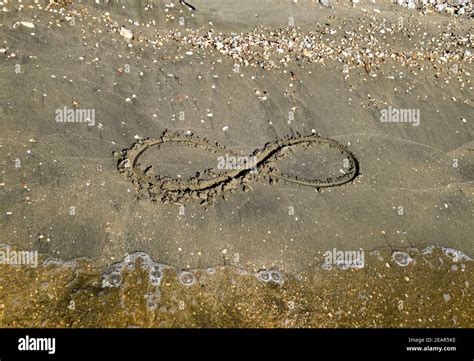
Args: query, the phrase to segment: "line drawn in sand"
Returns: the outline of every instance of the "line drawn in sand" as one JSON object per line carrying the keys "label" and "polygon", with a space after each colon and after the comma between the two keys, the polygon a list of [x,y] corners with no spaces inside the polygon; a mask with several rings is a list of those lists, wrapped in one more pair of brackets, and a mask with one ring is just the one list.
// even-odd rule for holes
{"label": "line drawn in sand", "polygon": [[[245,191],[252,190],[251,183],[261,177],[273,184],[279,181],[312,187],[317,189],[344,185],[354,180],[359,175],[359,167],[358,160],[346,147],[335,140],[315,135],[292,137],[278,139],[274,142],[265,144],[263,148],[255,150],[252,155],[254,162],[255,168],[233,169],[224,173],[217,172],[213,169],[207,169],[186,180],[177,179],[153,174],[151,166],[145,167],[139,163],[140,156],[147,150],[153,147],[159,147],[168,143],[173,143],[195,147],[201,147],[212,153],[227,154],[238,157],[234,152],[217,143],[212,143],[208,139],[186,134],[170,132],[166,129],[160,137],[153,139],[142,139],[121,152],[114,152],[114,156],[119,158],[117,165],[120,173],[124,174],[135,186],[139,198],[147,198],[154,202],[161,202],[165,204],[175,204],[180,205],[184,202],[191,200],[199,200],[202,206],[212,205],[217,198],[221,196],[227,200],[226,193],[232,193],[240,189]],[[305,149],[314,144],[325,144],[344,155],[344,170],[340,169],[340,175],[323,179],[306,179],[294,176],[290,176],[279,172],[275,165],[275,161],[285,156],[284,151],[292,147],[301,146]]]}

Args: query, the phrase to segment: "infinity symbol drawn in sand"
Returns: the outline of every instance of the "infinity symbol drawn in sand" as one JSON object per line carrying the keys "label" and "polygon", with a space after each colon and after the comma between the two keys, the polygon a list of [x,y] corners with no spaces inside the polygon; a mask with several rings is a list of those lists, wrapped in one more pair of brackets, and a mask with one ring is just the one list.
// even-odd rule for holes
{"label": "infinity symbol drawn in sand", "polygon": [[[139,196],[148,198],[155,202],[180,204],[184,201],[193,199],[200,200],[202,205],[206,206],[212,203],[219,195],[226,199],[226,193],[235,191],[241,188],[245,191],[252,190],[250,183],[260,177],[267,179],[271,185],[279,180],[304,186],[320,188],[340,186],[352,181],[357,177],[359,170],[358,162],[354,155],[343,145],[332,139],[314,135],[291,138],[279,139],[272,143],[267,143],[263,148],[255,150],[252,155],[252,167],[239,167],[220,174],[211,169],[205,171],[187,180],[183,180],[151,174],[150,167],[143,168],[138,161],[140,157],[144,152],[152,147],[159,147],[167,143],[173,143],[203,148],[208,151],[219,154],[230,154],[236,158],[241,157],[217,143],[212,143],[206,139],[202,139],[195,136],[165,131],[159,138],[140,140],[130,148],[122,151],[118,164],[119,172],[125,174],[130,181],[135,185]],[[344,156],[344,166],[337,177],[328,177],[324,179],[304,179],[281,174],[275,166],[274,162],[284,156],[284,150],[297,145],[308,146],[315,144],[325,144],[337,150]]]}

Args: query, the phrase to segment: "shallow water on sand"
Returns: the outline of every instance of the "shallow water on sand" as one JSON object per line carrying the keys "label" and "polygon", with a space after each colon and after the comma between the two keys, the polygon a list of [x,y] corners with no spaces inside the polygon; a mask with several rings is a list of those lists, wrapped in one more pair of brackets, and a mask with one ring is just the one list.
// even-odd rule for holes
{"label": "shallow water on sand", "polygon": [[121,261],[103,268],[97,268],[88,260],[61,261],[42,257],[39,267],[0,265],[0,327],[474,327],[472,295],[473,261],[460,252],[435,246],[426,246],[393,252],[385,247],[366,254],[364,268],[349,267],[339,262],[331,265],[323,264],[295,274],[285,274],[276,269],[246,270],[231,264],[203,269],[182,270],[153,261],[147,254],[138,252],[128,255]]}

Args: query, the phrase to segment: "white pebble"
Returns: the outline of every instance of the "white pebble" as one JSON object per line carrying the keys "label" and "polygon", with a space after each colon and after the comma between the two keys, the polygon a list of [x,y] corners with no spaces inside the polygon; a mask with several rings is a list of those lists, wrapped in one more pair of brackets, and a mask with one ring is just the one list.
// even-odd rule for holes
{"label": "white pebble", "polygon": [[35,28],[35,25],[31,22],[26,22],[22,21],[21,24],[22,25],[28,28]]}

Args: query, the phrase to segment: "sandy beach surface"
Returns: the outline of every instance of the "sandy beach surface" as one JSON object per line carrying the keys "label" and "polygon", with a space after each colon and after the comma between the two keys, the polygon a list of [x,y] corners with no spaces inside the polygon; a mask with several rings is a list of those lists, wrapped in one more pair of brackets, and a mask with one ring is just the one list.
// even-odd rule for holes
{"label": "sandy beach surface", "polygon": [[[330,8],[314,1],[192,0],[194,11],[176,1],[99,1],[55,3],[3,2],[0,6],[0,144],[1,150],[0,243],[22,250],[36,250],[45,258],[67,261],[86,258],[91,265],[109,270],[133,252],[144,252],[150,259],[178,270],[202,272],[211,267],[231,266],[248,273],[274,269],[290,278],[324,264],[326,251],[343,250],[370,252],[380,250],[390,259],[395,252],[409,253],[432,245],[459,256],[472,273],[474,214],[474,143],[472,65],[473,24],[468,13],[458,15],[434,9],[411,9],[386,1],[368,2],[332,1]],[[127,154],[149,140],[160,139],[164,131],[189,140],[147,147],[136,161],[140,176],[130,176]],[[236,162],[220,167],[221,157],[250,157],[267,152],[268,158],[260,157],[256,172],[235,172]],[[275,177],[282,174],[292,179],[329,182],[343,176],[348,181],[336,186],[303,185]],[[289,145],[283,142],[303,137],[331,139],[332,146],[322,143]],[[192,143],[198,138],[219,146],[215,149]],[[159,179],[153,187],[145,179]],[[219,177],[225,180],[218,184],[211,181]]]}

